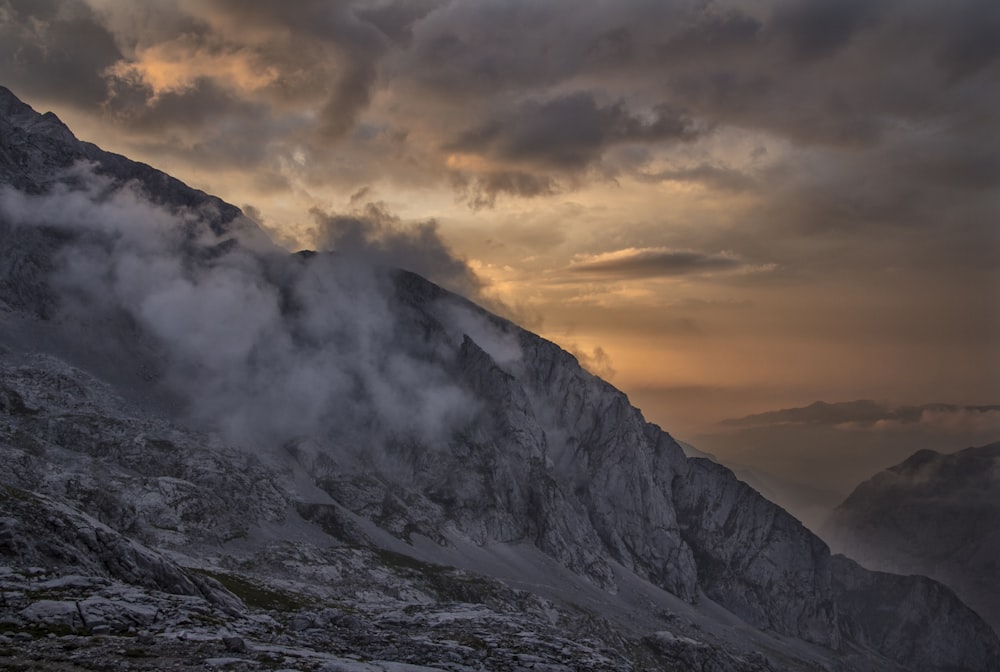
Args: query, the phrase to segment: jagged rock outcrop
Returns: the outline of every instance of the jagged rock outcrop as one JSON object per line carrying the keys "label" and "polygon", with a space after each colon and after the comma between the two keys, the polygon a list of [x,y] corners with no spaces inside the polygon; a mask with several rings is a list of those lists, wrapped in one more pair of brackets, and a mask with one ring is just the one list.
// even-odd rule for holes
{"label": "jagged rock outcrop", "polygon": [[[858,644],[868,647],[856,669],[884,668],[884,655],[919,670],[947,669],[958,649],[930,641],[906,650],[904,638],[937,640],[950,631],[972,652],[955,663],[986,672],[997,639],[975,617],[921,584],[837,566],[822,541],[717,464],[687,458],[672,437],[645,420],[621,392],[587,372],[564,350],[410,273],[371,268],[328,254],[288,255],[254,246],[256,233],[238,210],[151,169],[77,141],[56,118],[40,116],[0,89],[1,197],[34,206],[33,219],[14,213],[0,224],[0,297],[8,308],[0,319],[0,352],[0,482],[65,500],[122,532],[206,562],[236,564],[239,550],[268,581],[342,581],[365,562],[383,562],[360,602],[370,606],[390,584],[389,565],[401,563],[422,577],[396,589],[398,601],[420,607],[458,590],[463,603],[483,594],[480,585],[413,559],[397,550],[458,558],[469,546],[508,551],[524,567],[545,567],[548,574],[524,579],[543,588],[550,578],[610,594],[627,585],[647,620],[619,626],[628,643],[671,621],[684,638],[661,634],[645,640],[651,660],[718,669],[768,669],[770,659],[745,655],[753,646],[722,625],[708,633],[653,606],[653,595],[713,627],[710,613],[728,610],[766,639],[772,633],[797,639],[792,647],[770,639],[789,669],[807,669],[820,659],[836,670]],[[153,227],[141,241],[128,241],[128,221],[109,229],[45,220],[44,198],[69,194],[79,203],[114,200],[129,181],[141,185],[128,199],[149,199],[180,228]],[[149,588],[187,589],[180,574],[95,521],[90,557],[104,558],[92,570]],[[123,286],[102,272],[87,293],[59,282],[81,240],[101,251],[99,268],[128,266],[136,281]],[[94,367],[97,377],[67,363],[76,353],[66,342],[111,340],[122,356]],[[32,545],[22,524],[9,547],[19,558],[70,557],[78,541],[56,535],[56,545]],[[919,615],[905,633],[873,616],[864,595]],[[532,628],[551,616],[551,626],[572,620],[556,607],[537,603]],[[129,396],[175,402],[126,404],[111,375],[130,382]],[[605,669],[629,669],[633,663],[592,655]],[[453,617],[430,610],[429,622]],[[527,597],[506,595],[505,608]],[[174,316],[190,307],[179,329]]]}
{"label": "jagged rock outcrop", "polygon": [[95,145],[78,140],[69,128],[51,112],[40,114],[21,101],[7,88],[0,86],[0,183],[28,193],[44,193],[57,183],[73,183],[77,178],[71,169],[79,162],[92,162],[100,173],[120,183],[136,181],[152,202],[180,211],[197,211],[199,222],[218,234],[226,233],[237,221],[242,226],[243,214],[237,207],[188,186],[179,180],[149,166],[101,149]]}
{"label": "jagged rock outcrop", "polygon": [[0,484],[0,556],[6,564],[41,568],[46,571],[61,570],[91,576],[112,578],[125,583],[177,595],[189,595],[203,598],[227,611],[238,613],[244,609],[242,603],[213,579],[186,572],[162,555],[127,538],[87,515],[42,496]]}
{"label": "jagged rock outcrop", "polygon": [[675,487],[678,515],[682,522],[684,537],[693,549],[698,566],[700,583],[708,595],[750,622],[835,648],[839,647],[838,613],[835,597],[831,590],[830,555],[826,545],[789,514],[766,500],[722,466],[702,458],[693,458],[687,462],[688,469],[678,474]]}
{"label": "jagged rock outcrop", "polygon": [[551,343],[518,329],[523,358],[521,372],[550,440],[550,455],[560,479],[578,500],[611,558],[688,600],[696,594],[697,573],[690,549],[682,540],[671,495],[673,473],[687,461],[676,442],[648,424],[622,393],[583,370],[572,356]]}
{"label": "jagged rock outcrop", "polygon": [[943,584],[921,576],[903,576],[866,570],[852,560],[839,555],[832,558],[834,593],[841,613],[840,626],[845,637],[864,646],[870,647],[914,670],[954,669],[959,670],[991,670],[1000,662],[1000,646],[988,625],[980,619]]}

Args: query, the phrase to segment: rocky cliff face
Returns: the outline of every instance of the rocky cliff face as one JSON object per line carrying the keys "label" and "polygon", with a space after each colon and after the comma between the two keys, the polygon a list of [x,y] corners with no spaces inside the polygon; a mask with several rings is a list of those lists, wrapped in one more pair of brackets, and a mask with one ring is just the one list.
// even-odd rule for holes
{"label": "rocky cliff face", "polygon": [[[841,613],[840,626],[846,638],[885,653],[890,658],[931,669],[989,669],[996,666],[998,659],[990,627],[979,619],[969,618],[969,611],[946,586],[921,576],[903,576],[865,570],[855,562],[842,556],[832,558],[835,594]],[[918,638],[912,635],[916,632],[923,633]]]}
{"label": "rocky cliff face", "polygon": [[835,548],[872,568],[906,574],[921,574],[945,583],[990,623],[995,630],[1000,629],[1000,450],[1000,444],[991,444],[946,455],[928,450],[919,451],[900,464],[878,474],[858,487],[835,511],[822,533]]}
{"label": "rocky cliff face", "polygon": [[[505,614],[527,599],[532,620],[613,643],[622,658],[606,669],[702,665],[706,669],[892,669],[887,657],[911,670],[945,669],[952,664],[985,670],[1000,644],[952,594],[925,590],[922,580],[838,569],[822,541],[716,464],[686,457],[671,436],[646,421],[621,392],[583,370],[568,352],[410,273],[375,269],[330,254],[288,255],[266,244],[237,210],[148,168],[77,141],[56,119],[36,114],[3,89],[0,94],[4,189],[0,194],[0,297],[8,307],[0,316],[0,483],[74,506],[112,529],[213,571],[242,567],[272,587],[291,583],[326,600],[350,594],[355,608],[385,614],[381,595],[393,593],[397,610],[409,606],[440,623],[440,601],[483,602]],[[484,577],[470,582],[440,564],[471,566],[481,575],[502,573],[501,560],[521,569],[516,579],[541,594],[563,584],[603,607],[582,625],[572,606],[504,592]],[[865,581],[891,621],[896,608],[919,614],[904,635],[865,611]],[[949,646],[905,648],[906,637],[937,641],[951,628],[975,655],[953,658]],[[356,568],[367,561],[378,566],[362,582]],[[29,553],[19,546],[7,554],[26,565]]]}
{"label": "rocky cliff face", "polygon": [[748,621],[836,648],[840,642],[837,605],[831,587],[829,548],[787,513],[769,502],[723,467],[710,461],[696,458],[689,461],[688,469],[677,476],[678,510],[684,525],[684,535],[696,552],[700,577],[706,593]]}

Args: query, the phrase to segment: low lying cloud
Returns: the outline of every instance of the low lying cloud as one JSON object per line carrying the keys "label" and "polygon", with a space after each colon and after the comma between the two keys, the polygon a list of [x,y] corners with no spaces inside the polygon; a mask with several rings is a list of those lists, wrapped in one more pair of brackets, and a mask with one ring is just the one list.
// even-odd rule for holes
{"label": "low lying cloud", "polygon": [[[409,439],[431,444],[449,441],[452,432],[470,422],[479,409],[477,400],[452,379],[447,349],[429,341],[399,306],[385,264],[419,266],[443,263],[458,280],[472,281],[441,244],[431,222],[409,229],[374,204],[350,216],[316,215],[329,245],[340,253],[291,255],[263,239],[255,229],[234,227],[218,236],[205,226],[197,212],[171,211],[151,203],[134,183],[120,186],[78,165],[71,185],[55,184],[49,193],[31,196],[8,187],[0,191],[0,222],[11,237],[25,230],[58,232],[59,242],[36,253],[55,255],[50,283],[59,298],[62,316],[89,325],[99,340],[121,338],[121,324],[132,324],[163,359],[162,383],[188,401],[187,411],[193,420],[249,446],[275,446],[298,437],[321,436],[348,456],[375,456],[386,442]],[[474,326],[484,343],[492,337],[486,321]],[[137,346],[132,336],[120,344],[127,352]],[[452,337],[461,343],[461,325]]]}
{"label": "low lying cloud", "polygon": [[562,347],[575,356],[582,367],[591,373],[607,381],[613,380],[617,373],[611,358],[602,346],[596,346],[588,352],[572,343],[563,343]]}
{"label": "low lying cloud", "polygon": [[864,431],[885,432],[915,428],[944,432],[969,432],[1000,431],[1000,405],[975,405],[931,404],[895,407],[869,400],[832,403],[816,402],[808,406],[766,412],[733,419],[727,419],[717,423],[722,427],[742,429],[788,426],[803,426],[826,427],[847,431]]}
{"label": "low lying cloud", "polygon": [[312,212],[316,225],[315,241],[318,249],[336,253],[387,268],[401,268],[412,271],[464,296],[475,298],[480,295],[484,285],[465,261],[457,257],[439,235],[438,224],[433,220],[407,223],[389,211],[383,202],[370,202],[347,213],[329,213],[315,208]]}
{"label": "low lying cloud", "polygon": [[657,248],[630,248],[589,256],[579,256],[569,268],[572,272],[634,278],[669,277],[751,269],[751,267],[738,257],[730,253],[724,252],[713,254],[689,250],[680,250],[661,247]]}

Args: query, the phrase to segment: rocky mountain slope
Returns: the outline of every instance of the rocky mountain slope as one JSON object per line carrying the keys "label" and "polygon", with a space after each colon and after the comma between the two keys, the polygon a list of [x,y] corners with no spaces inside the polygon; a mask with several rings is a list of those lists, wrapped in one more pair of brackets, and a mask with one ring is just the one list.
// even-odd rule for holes
{"label": "rocky mountain slope", "polygon": [[[415,275],[332,254],[287,254],[275,247],[238,210],[147,167],[79,142],[53,115],[39,115],[0,88],[0,425],[3,586],[1,659],[19,663],[26,654],[65,670],[71,658],[108,663],[126,656],[158,665],[184,658],[182,638],[203,664],[361,670],[447,669],[986,670],[1000,657],[1000,642],[984,623],[948,590],[923,579],[874,574],[831,554],[824,543],[717,463],[686,457],[678,444],[564,350]],[[109,645],[92,634],[136,639]],[[46,634],[68,637],[57,647]]]}
{"label": "rocky mountain slope", "polygon": [[832,545],[862,562],[867,567],[906,574],[921,574],[938,580],[949,586],[996,630],[1000,632],[1000,442],[985,446],[970,448],[946,455],[927,450],[919,451],[903,462],[878,474],[858,487],[837,509],[823,532]]}

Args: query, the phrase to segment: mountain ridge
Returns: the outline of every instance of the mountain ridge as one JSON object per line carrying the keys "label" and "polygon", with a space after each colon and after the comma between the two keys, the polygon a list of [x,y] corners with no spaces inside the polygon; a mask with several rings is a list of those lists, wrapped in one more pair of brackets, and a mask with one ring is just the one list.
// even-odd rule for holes
{"label": "mountain ridge", "polygon": [[[390,579],[366,576],[365,581],[435,614],[426,578],[447,574],[446,590],[469,597],[463,576],[432,568],[410,575],[407,562],[433,562],[483,574],[502,557],[558,587],[537,589],[555,600],[570,585],[611,612],[626,591],[685,615],[668,617],[640,609],[643,630],[634,633],[616,616],[617,637],[641,635],[645,653],[662,665],[716,664],[717,669],[807,669],[818,660],[847,669],[885,669],[887,655],[912,670],[983,669],[1000,653],[1000,644],[954,596],[908,578],[894,578],[890,593],[906,597],[922,642],[865,617],[868,605],[850,586],[888,581],[858,568],[843,572],[823,542],[720,465],[687,457],[670,435],[646,421],[619,390],[583,370],[570,353],[409,272],[384,273],[330,254],[292,255],[265,246],[238,210],[153,170],[55,133],[36,135],[22,107],[15,123],[0,120],[0,156],[25,159],[4,165],[0,231],[8,242],[0,269],[0,292],[9,309],[0,327],[4,381],[3,449],[19,468],[4,472],[2,483],[33,486],[205,569],[227,563],[323,592],[306,577],[343,573],[361,558],[394,558]],[[151,406],[128,406],[113,387],[65,363],[69,349],[38,358],[38,341],[15,337],[18,328],[27,334],[73,329],[73,336],[122,343],[119,365],[149,372],[134,383],[187,400],[182,414],[165,415]],[[75,212],[48,208],[51,203],[93,204],[113,228],[81,227]],[[965,625],[959,651],[933,614],[939,610]],[[79,249],[116,273],[81,274]],[[67,274],[92,284],[68,289],[53,279]],[[356,603],[381,615],[382,603],[355,596]],[[78,330],[81,308],[92,332]],[[793,647],[780,643],[783,635],[801,642]],[[24,562],[16,547],[6,555]]]}
{"label": "mountain ridge", "polygon": [[874,569],[929,576],[949,586],[996,630],[1000,625],[1000,593],[996,589],[1000,576],[997,565],[1000,554],[1000,535],[996,533],[1000,519],[1000,442],[944,454],[926,449],[918,451],[902,462],[879,473],[860,485],[838,506],[822,533],[833,545]]}

